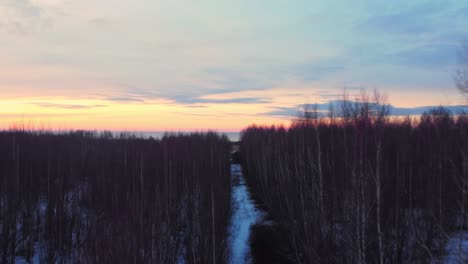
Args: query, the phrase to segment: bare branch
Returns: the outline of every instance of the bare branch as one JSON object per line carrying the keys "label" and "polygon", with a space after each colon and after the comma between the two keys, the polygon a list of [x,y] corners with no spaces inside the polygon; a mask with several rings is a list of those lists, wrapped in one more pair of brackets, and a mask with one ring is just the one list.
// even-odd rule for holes
{"label": "bare branch", "polygon": [[458,58],[459,56],[459,62],[458,67],[455,74],[455,82],[459,91],[464,95],[467,102],[468,102],[468,45],[463,47],[459,53]]}

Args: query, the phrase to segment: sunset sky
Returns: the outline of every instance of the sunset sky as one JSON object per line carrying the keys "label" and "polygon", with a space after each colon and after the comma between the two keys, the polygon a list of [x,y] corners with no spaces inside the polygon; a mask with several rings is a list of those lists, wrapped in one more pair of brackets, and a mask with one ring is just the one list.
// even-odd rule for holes
{"label": "sunset sky", "polygon": [[0,129],[20,123],[42,128],[59,129],[101,129],[138,131],[217,129],[223,131],[236,131],[250,124],[288,123],[291,117],[278,114],[278,109],[296,110],[303,103],[320,103],[338,99],[344,88],[351,94],[363,89],[377,89],[387,95],[390,103],[399,107],[412,107],[430,105],[457,105],[463,102],[453,83],[453,74],[457,65],[457,52],[464,43],[468,43],[468,2],[457,0],[430,1],[414,0],[303,1],[281,0],[256,1],[248,0],[231,1],[211,0],[188,1],[131,0],[0,0]]}

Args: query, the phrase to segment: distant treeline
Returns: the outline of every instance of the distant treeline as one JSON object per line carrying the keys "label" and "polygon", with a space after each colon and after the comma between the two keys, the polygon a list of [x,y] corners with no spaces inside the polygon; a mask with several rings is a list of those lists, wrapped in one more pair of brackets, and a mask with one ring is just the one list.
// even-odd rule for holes
{"label": "distant treeline", "polygon": [[160,140],[150,139],[140,139],[126,135],[116,138],[109,133],[96,134],[82,131],[58,134],[42,132],[5,131],[0,133],[0,263],[13,263],[21,259],[28,262],[37,261],[44,263],[212,263],[222,263],[226,257],[226,235],[230,209],[229,140],[212,133],[182,135],[167,135]]}
{"label": "distant treeline", "polygon": [[339,109],[331,109],[326,117],[311,109],[306,109],[290,128],[278,127],[252,126],[243,131],[241,138],[241,149],[246,177],[256,197],[268,211],[287,242],[289,249],[281,249],[285,258],[291,263],[429,263],[431,259],[444,254],[444,244],[450,232],[467,228],[468,180],[468,115],[459,112],[455,117],[447,110],[441,107],[425,112],[416,123],[408,118],[390,121],[388,108],[377,95],[374,100],[364,96],[354,103],[344,100]]}

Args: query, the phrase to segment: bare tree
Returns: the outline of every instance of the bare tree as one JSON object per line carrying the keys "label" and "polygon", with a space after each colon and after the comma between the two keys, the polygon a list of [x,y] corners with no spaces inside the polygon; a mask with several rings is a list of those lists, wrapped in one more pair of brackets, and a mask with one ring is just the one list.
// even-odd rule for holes
{"label": "bare tree", "polygon": [[459,64],[457,70],[455,74],[455,80],[457,87],[461,93],[465,96],[466,101],[468,102],[468,45],[463,48],[462,48],[459,54]]}

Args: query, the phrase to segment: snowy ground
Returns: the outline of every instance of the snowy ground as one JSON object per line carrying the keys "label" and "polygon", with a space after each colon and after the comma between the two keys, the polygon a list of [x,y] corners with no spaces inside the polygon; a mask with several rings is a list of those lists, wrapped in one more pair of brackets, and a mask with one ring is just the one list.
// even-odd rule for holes
{"label": "snowy ground", "polygon": [[229,263],[234,264],[251,263],[249,242],[250,230],[251,226],[263,219],[264,213],[256,208],[252,199],[251,198],[246,185],[245,180],[242,174],[241,166],[234,163],[231,167],[232,189],[232,195],[231,199],[232,207],[232,214],[229,229]]}
{"label": "snowy ground", "polygon": [[468,263],[468,231],[461,231],[452,234],[449,238],[445,248],[446,252],[446,256],[442,257],[440,261],[436,261],[433,263],[450,264]]}

